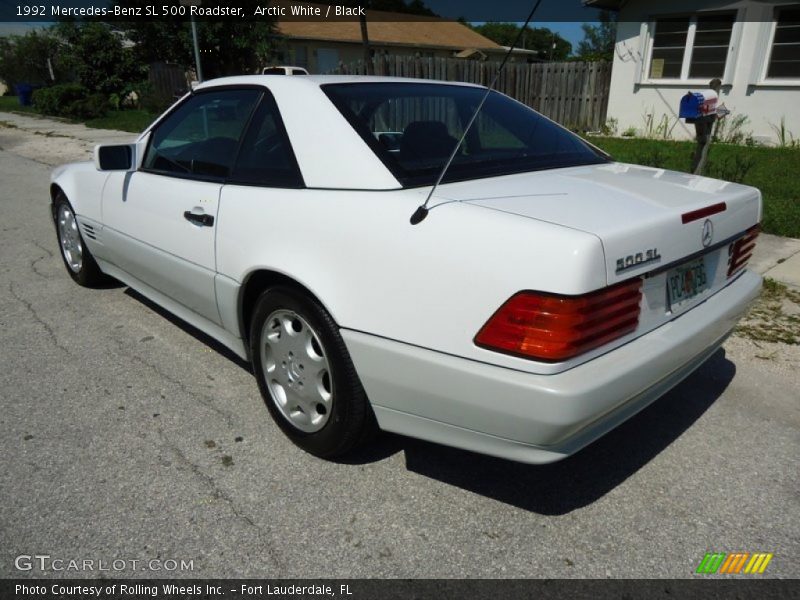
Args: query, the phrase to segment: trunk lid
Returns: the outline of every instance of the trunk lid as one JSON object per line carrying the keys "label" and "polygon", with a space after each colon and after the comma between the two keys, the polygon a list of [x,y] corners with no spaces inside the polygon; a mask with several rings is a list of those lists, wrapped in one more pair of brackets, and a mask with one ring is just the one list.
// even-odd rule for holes
{"label": "trunk lid", "polygon": [[[760,194],[757,189],[733,183],[661,169],[618,163],[611,163],[521,174],[442,185],[437,192],[437,199],[463,202],[556,224],[596,235],[602,242],[605,254],[606,276],[609,285],[680,262],[685,258],[722,245],[761,220]],[[704,215],[702,210],[715,205],[714,214]]]}

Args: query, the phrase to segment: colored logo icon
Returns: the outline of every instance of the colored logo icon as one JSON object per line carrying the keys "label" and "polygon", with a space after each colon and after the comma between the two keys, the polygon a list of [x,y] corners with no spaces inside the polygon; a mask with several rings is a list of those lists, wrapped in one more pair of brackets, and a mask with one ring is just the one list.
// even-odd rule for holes
{"label": "colored logo icon", "polygon": [[696,570],[697,574],[762,574],[773,557],[772,553],[752,553],[747,552],[729,553],[719,552],[721,553],[706,553]]}

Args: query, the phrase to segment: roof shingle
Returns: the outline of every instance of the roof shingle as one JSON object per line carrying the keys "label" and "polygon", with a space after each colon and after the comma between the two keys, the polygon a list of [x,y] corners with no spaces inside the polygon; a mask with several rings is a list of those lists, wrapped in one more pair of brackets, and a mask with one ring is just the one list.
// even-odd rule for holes
{"label": "roof shingle", "polygon": [[[501,46],[460,23],[432,17],[377,11],[367,11],[368,36],[371,44],[415,46],[426,48],[442,48],[456,50],[471,48],[502,50]],[[277,23],[277,33],[292,38],[358,43],[362,42],[360,24],[358,20],[304,20],[283,19]],[[280,0],[273,4],[287,7],[287,15],[289,6],[302,4],[321,7],[324,15],[328,6],[309,3]]]}

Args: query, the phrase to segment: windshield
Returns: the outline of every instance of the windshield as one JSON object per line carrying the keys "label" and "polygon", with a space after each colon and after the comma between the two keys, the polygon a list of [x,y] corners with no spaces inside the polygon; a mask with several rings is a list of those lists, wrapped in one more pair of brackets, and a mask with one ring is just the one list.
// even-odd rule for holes
{"label": "windshield", "polygon": [[[432,185],[461,137],[465,127],[486,91],[481,88],[442,84],[393,82],[389,83],[357,83],[325,85],[321,88],[382,161],[405,187]],[[456,181],[546,169],[603,163],[609,160],[580,138],[529,108],[497,92],[492,91],[458,152],[443,181]]]}

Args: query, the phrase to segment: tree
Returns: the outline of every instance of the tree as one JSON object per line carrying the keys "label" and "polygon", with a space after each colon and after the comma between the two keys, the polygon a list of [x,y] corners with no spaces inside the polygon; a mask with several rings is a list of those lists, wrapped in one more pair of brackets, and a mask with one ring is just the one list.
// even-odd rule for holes
{"label": "tree", "polygon": [[578,50],[578,55],[580,59],[594,61],[601,60],[612,61],[613,57],[616,35],[617,21],[609,11],[601,11],[599,17],[599,21],[597,25],[591,25],[587,23],[582,24],[582,28],[584,33],[584,40],[579,43]]}
{"label": "tree", "polygon": [[[275,45],[274,18],[260,17],[257,21],[245,19],[210,19],[198,18],[196,23],[204,78],[208,79],[221,76],[254,73],[270,61]],[[135,55],[141,63],[170,62],[178,64],[188,69],[194,67],[190,23],[188,18],[144,20],[117,23],[116,25],[134,45]],[[254,14],[256,8],[264,4],[261,0],[240,0],[236,5],[243,8],[244,14]],[[116,4],[126,7],[142,7],[153,3],[148,0],[115,0]]]}
{"label": "tree", "polygon": [[[532,28],[528,26],[519,42],[519,48],[537,51],[537,57],[541,59],[562,61],[568,57],[572,50],[572,44],[556,33],[547,28]],[[514,23],[497,23],[489,22],[481,25],[471,27],[478,33],[503,46],[511,46],[517,37],[521,27]]]}
{"label": "tree", "polygon": [[63,42],[62,49],[62,60],[78,81],[90,94],[114,95],[123,96],[131,86],[146,77],[145,69],[137,62],[131,49],[125,46],[121,35],[113,30],[108,24],[100,22],[60,22],[53,29]]}
{"label": "tree", "polygon": [[20,83],[43,84],[63,81],[66,73],[66,69],[61,59],[63,47],[62,41],[58,37],[45,30],[40,31],[31,31],[22,36],[11,36],[7,38],[0,38],[0,78],[4,80],[10,88],[15,84]]}

